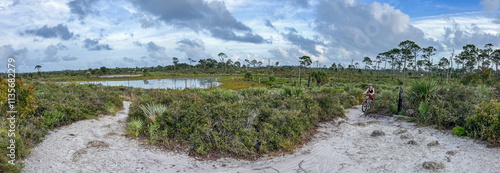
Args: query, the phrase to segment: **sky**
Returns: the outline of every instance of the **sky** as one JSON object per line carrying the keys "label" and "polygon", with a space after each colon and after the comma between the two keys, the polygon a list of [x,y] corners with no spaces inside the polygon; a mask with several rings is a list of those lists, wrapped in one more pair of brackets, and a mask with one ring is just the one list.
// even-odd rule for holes
{"label": "sky", "polygon": [[333,63],[350,64],[352,60],[360,62],[366,56],[373,58],[379,53],[395,48],[401,41],[412,40],[422,47],[432,46],[438,49],[434,59],[450,56],[454,48],[458,53],[465,44],[474,44],[479,47],[491,42],[497,50],[500,46],[500,0],[378,0],[279,0],[273,1],[251,0],[56,0],[1,0],[0,5],[0,59],[2,72],[7,71],[7,58],[12,57],[16,58],[17,72],[35,72],[35,65],[42,65],[41,71],[72,70],[105,67],[128,67],[163,66],[172,64],[172,57],[178,57],[180,62],[188,63],[188,58],[196,60],[210,58],[219,60],[217,54],[223,51],[232,61],[257,60],[273,64],[278,61],[280,65],[298,65],[298,57],[307,56],[322,66],[329,66]]}

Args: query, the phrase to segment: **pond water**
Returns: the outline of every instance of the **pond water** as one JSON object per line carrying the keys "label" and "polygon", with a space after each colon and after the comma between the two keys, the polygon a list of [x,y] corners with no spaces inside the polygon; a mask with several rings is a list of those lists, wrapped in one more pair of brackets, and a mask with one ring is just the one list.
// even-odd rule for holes
{"label": "pond water", "polygon": [[[221,83],[217,82],[217,78],[169,78],[167,79],[159,79],[137,80],[111,81],[76,81],[77,83],[84,84],[101,84],[107,86],[127,86],[139,88],[150,89],[179,89],[181,90],[187,88],[200,88],[204,89],[218,86]],[[67,82],[60,82],[63,83],[69,83]]]}
{"label": "pond water", "polygon": [[126,77],[133,77],[142,76],[139,74],[132,75],[126,74],[124,75],[113,75],[99,76],[101,78],[111,78]]}

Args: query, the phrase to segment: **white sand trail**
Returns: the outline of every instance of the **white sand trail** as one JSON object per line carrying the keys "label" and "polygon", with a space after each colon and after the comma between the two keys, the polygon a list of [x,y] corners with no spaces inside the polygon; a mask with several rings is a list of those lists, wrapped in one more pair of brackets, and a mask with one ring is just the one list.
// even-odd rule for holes
{"label": "white sand trail", "polygon": [[[24,161],[25,167],[22,172],[121,172],[227,172],[323,172],[327,173],[334,172],[431,172],[423,167],[423,162],[430,161],[444,165],[436,172],[474,172],[489,173],[500,172],[500,148],[486,148],[481,141],[453,136],[447,131],[440,131],[427,127],[415,127],[413,123],[398,121],[391,117],[379,117],[371,118],[363,116],[358,106],[347,110],[347,120],[322,123],[314,139],[293,153],[278,157],[266,157],[253,161],[238,160],[229,158],[223,158],[216,161],[199,161],[183,153],[177,153],[161,150],[156,147],[148,146],[137,140],[122,136],[125,129],[125,120],[127,116],[130,102],[124,102],[124,109],[113,116],[106,116],[97,120],[84,120],[60,128],[47,135],[44,141],[33,149],[31,155]],[[386,135],[375,137],[371,136],[373,130],[382,130]],[[400,134],[393,133],[400,128],[404,128],[408,131]],[[433,141],[438,141],[439,145],[433,146],[426,145]],[[96,142],[89,145],[89,141],[101,141],[104,143]],[[408,144],[411,139],[414,144]]]}

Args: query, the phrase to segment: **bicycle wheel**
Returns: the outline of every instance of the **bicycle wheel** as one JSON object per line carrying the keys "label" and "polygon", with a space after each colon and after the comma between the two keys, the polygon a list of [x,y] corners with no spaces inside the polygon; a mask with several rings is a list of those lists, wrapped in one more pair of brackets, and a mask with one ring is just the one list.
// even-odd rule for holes
{"label": "bicycle wheel", "polygon": [[368,107],[368,103],[367,100],[365,100],[362,105],[362,111],[365,112],[366,111]]}

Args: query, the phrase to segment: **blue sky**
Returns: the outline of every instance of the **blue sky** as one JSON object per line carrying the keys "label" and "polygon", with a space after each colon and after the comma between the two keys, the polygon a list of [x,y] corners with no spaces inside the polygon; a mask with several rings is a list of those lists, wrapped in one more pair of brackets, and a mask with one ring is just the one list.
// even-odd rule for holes
{"label": "blue sky", "polygon": [[[42,65],[42,71],[107,67],[140,67],[172,64],[172,57],[178,57],[182,63],[191,58],[196,60],[208,58],[219,59],[216,55],[220,52],[224,52],[234,61],[242,62],[246,59],[255,59],[266,62],[269,57],[274,65],[277,60],[282,65],[291,65],[298,64],[298,57],[306,55],[323,65],[329,66],[333,63],[349,64],[352,60],[361,61],[364,56],[375,57],[378,53],[386,51],[397,46],[399,42],[409,39],[414,41],[422,47],[433,46],[438,49],[436,58],[450,55],[453,48],[459,50],[463,45],[472,43],[480,47],[489,42],[500,48],[500,0],[453,1],[449,0],[430,1],[404,0],[287,0],[271,1],[249,0],[152,0],[148,1],[134,0],[5,0],[0,3],[0,61],[7,62],[7,57],[16,57],[18,61],[18,70],[22,72],[34,72],[34,65]],[[3,65],[0,71],[5,71],[7,66]]]}

